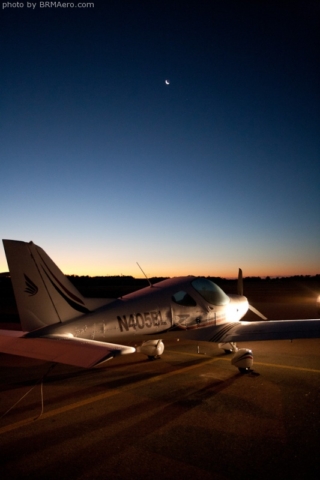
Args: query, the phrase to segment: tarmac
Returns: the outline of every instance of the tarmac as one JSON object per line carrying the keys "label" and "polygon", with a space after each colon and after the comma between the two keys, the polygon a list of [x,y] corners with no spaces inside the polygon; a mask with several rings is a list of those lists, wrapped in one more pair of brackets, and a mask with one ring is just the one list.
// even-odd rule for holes
{"label": "tarmac", "polygon": [[[161,360],[149,361],[141,354],[127,355],[113,360],[101,369],[85,370],[63,365],[52,366],[44,362],[7,355],[0,355],[0,416],[0,473],[1,479],[98,479],[102,478],[123,479],[225,479],[238,478],[265,479],[275,477],[285,479],[319,479],[320,375],[320,339],[287,341],[247,342],[238,346],[252,349],[254,354],[253,371],[244,375],[231,365],[231,357],[221,352],[216,344],[187,341],[182,339],[165,342],[166,348]],[[294,300],[270,305],[266,302],[254,305],[267,315],[281,318],[299,318],[293,315],[298,312],[301,318],[316,318],[313,302]]]}

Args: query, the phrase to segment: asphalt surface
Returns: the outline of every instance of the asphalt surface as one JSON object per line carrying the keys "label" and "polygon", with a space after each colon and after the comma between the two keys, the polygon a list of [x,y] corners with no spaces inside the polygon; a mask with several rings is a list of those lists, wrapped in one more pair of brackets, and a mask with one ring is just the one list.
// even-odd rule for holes
{"label": "asphalt surface", "polygon": [[[266,478],[275,477],[284,479],[319,478],[320,376],[320,340],[249,342],[238,346],[250,348],[254,351],[253,372],[242,376],[231,364],[231,357],[221,353],[216,344],[202,343],[198,347],[197,343],[181,340],[168,342],[161,360],[149,362],[140,354],[128,355],[112,361],[103,369],[83,370],[61,365],[51,366],[47,363],[6,355],[0,355],[0,415],[4,415],[0,421],[0,479],[87,479],[91,478],[169,479],[190,478],[197,479]],[[301,318],[316,318],[313,304],[307,302],[303,305],[292,302],[273,304],[268,312],[268,303],[255,305],[267,314],[278,314],[280,318],[294,318],[294,311],[299,310]]]}

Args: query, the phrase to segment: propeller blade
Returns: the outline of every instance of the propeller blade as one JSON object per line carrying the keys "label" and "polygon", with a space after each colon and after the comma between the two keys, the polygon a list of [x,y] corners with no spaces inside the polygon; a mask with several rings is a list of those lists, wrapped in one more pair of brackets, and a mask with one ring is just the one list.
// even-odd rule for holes
{"label": "propeller blade", "polygon": [[249,303],[249,309],[258,316],[264,320],[268,320],[267,317],[264,316],[261,312],[251,305]]}
{"label": "propeller blade", "polygon": [[242,270],[243,269],[239,268],[238,273],[238,278],[237,289],[238,295],[244,296],[243,295],[243,281]]}
{"label": "propeller blade", "polygon": [[[238,274],[237,291],[238,295],[244,296],[243,295],[243,278],[242,269],[240,268],[239,267]],[[249,304],[248,307],[251,311],[264,320],[269,320],[263,314],[254,307],[253,306]]]}

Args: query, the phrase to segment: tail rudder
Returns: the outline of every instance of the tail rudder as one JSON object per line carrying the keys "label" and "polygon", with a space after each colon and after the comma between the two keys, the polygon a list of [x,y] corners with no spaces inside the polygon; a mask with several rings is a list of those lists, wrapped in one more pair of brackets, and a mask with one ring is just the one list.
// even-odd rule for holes
{"label": "tail rudder", "polygon": [[28,243],[19,241],[7,240],[3,240],[5,250],[18,309],[23,331],[32,331],[39,328],[56,323],[72,319],[82,314],[90,311],[85,299],[43,250],[32,242]]}

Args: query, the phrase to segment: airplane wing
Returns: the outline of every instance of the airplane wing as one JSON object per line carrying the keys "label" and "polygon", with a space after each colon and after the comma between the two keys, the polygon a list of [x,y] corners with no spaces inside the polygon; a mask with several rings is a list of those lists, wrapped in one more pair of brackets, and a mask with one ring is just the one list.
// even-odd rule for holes
{"label": "airplane wing", "polygon": [[77,338],[65,335],[53,335],[45,337],[31,338],[24,337],[24,332],[0,330],[0,352],[10,354],[39,359],[40,360],[66,364],[86,368],[90,368],[100,365],[105,362],[118,355],[133,353],[137,350],[132,347],[121,345],[90,340]]}
{"label": "airplane wing", "polygon": [[320,338],[320,319],[307,319],[305,320],[278,320],[274,321],[242,322],[230,323],[197,330],[190,332],[189,338],[206,341],[221,343],[251,341],[274,340],[312,338]]}

